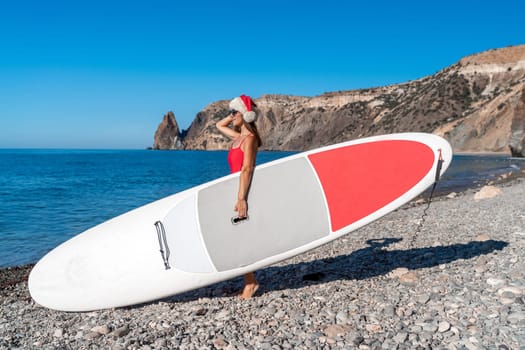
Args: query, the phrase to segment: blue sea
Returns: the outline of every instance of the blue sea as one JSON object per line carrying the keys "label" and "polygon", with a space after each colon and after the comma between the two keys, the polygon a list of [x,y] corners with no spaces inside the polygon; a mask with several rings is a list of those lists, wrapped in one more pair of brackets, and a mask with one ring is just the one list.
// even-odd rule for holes
{"label": "blue sea", "polygon": [[[121,150],[70,150],[26,149],[20,150],[0,149],[0,267],[14,266],[35,262],[57,245],[91,227],[118,215],[153,201],[228,174],[226,152]],[[518,172],[525,168],[525,160],[503,156],[455,155],[448,171],[439,182],[438,191],[445,193],[475,187],[508,172]],[[259,152],[258,165],[263,163],[293,154],[289,152]]]}

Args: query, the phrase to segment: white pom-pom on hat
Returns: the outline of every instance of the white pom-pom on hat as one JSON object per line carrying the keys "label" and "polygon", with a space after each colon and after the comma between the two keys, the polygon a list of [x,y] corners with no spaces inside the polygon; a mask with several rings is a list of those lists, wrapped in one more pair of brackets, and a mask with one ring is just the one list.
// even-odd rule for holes
{"label": "white pom-pom on hat", "polygon": [[248,123],[255,122],[257,118],[257,116],[256,112],[252,111],[248,111],[248,112],[243,113],[243,119]]}
{"label": "white pom-pom on hat", "polygon": [[237,97],[230,101],[229,106],[232,109],[239,111],[243,116],[243,120],[248,123],[256,121],[257,117],[257,113],[252,109],[252,105],[255,105],[250,97],[245,95],[241,95],[240,97]]}

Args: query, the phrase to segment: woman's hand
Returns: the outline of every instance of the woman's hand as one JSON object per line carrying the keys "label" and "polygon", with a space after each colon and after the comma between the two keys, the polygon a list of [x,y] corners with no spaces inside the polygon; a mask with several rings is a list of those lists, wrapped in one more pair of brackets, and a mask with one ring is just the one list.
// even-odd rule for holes
{"label": "woman's hand", "polygon": [[216,123],[216,127],[222,134],[226,136],[232,140],[234,140],[240,136],[240,133],[229,127],[233,120],[234,119],[232,114],[228,114],[225,118]]}
{"label": "woman's hand", "polygon": [[239,199],[236,204],[234,210],[238,212],[238,216],[239,218],[243,218],[247,217],[247,201],[244,199]]}

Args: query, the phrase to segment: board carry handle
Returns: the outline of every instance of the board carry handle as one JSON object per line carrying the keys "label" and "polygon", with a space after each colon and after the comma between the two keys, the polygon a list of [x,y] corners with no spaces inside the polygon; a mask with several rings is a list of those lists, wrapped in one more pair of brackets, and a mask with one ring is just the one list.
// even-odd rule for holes
{"label": "board carry handle", "polygon": [[165,266],[166,271],[167,270],[171,268],[169,264],[170,251],[168,246],[165,229],[164,226],[161,221],[156,221],[154,224],[156,229],[159,243],[159,250]]}
{"label": "board carry handle", "polygon": [[238,217],[233,217],[232,216],[231,221],[233,225],[237,225],[241,223],[245,222],[249,220],[249,217],[247,216],[242,218],[237,216]]}

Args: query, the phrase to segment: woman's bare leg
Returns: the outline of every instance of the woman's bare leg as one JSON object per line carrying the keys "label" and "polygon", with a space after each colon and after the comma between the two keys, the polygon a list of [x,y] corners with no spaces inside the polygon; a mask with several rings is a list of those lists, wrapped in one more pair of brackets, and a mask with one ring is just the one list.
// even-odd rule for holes
{"label": "woman's bare leg", "polygon": [[255,293],[259,287],[259,285],[255,278],[255,276],[253,272],[252,273],[248,273],[244,275],[244,280],[245,286],[243,291],[241,295],[240,296],[241,299],[248,299],[252,297]]}

